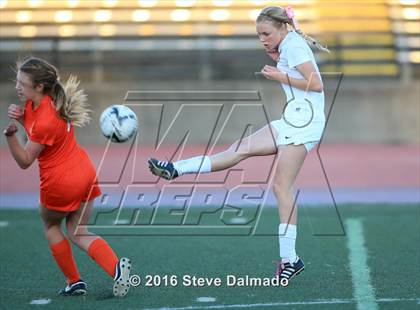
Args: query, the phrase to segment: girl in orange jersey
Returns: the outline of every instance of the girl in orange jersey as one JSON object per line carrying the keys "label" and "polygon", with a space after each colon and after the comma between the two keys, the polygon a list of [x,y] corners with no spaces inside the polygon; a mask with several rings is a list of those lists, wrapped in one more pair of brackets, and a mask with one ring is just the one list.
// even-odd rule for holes
{"label": "girl in orange jersey", "polygon": [[[9,105],[8,116],[22,124],[26,130],[28,141],[25,147],[21,146],[15,134],[18,130],[15,122],[11,121],[4,131],[12,155],[21,168],[26,169],[38,158],[40,173],[40,212],[47,240],[53,256],[67,280],[67,286],[59,291],[60,295],[78,295],[86,293],[87,285],[81,278],[72,253],[72,249],[67,237],[80,248],[88,253],[91,258],[114,279],[113,294],[119,297],[125,296],[129,288],[130,259],[124,258],[119,259],[105,240],[91,233],[83,226],[77,227],[81,223],[87,223],[93,207],[93,200],[101,194],[97,181],[96,172],[86,152],[77,144],[74,134],[74,125],[83,126],[90,120],[87,109],[86,96],[83,90],[76,90],[80,82],[72,75],[65,86],[60,83],[57,69],[43,59],[30,58],[22,63],[18,63],[16,87],[19,98],[26,101],[24,111],[17,105]],[[66,223],[67,238],[63,232],[60,225],[64,219]]]}

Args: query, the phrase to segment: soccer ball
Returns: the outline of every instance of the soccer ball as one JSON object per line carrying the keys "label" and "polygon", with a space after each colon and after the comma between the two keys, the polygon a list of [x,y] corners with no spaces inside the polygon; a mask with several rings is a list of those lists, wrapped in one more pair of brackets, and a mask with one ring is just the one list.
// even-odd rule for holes
{"label": "soccer ball", "polygon": [[128,140],[136,134],[138,127],[137,116],[131,109],[126,106],[122,105],[112,105],[105,109],[102,113],[100,119],[100,127],[103,135],[107,138],[114,142],[120,143],[124,142]]}

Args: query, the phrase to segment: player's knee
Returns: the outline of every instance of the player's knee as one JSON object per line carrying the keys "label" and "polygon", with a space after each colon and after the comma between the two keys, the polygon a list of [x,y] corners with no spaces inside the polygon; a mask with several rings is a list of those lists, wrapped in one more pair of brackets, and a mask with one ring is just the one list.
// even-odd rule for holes
{"label": "player's knee", "polygon": [[58,236],[62,235],[61,229],[59,225],[50,225],[46,224],[48,225],[44,225],[44,230],[46,239],[50,241],[52,240],[56,240]]}
{"label": "player's knee", "polygon": [[78,231],[76,232],[73,231],[72,233],[68,233],[68,237],[72,243],[78,246],[80,246],[81,245],[83,240],[84,234]]}
{"label": "player's knee", "polygon": [[73,225],[72,223],[67,223],[67,234],[70,240],[75,244],[79,243],[78,242],[78,237],[79,233],[77,229],[77,225]]}
{"label": "player's knee", "polygon": [[75,229],[71,226],[67,225],[67,235],[71,242],[75,244],[77,244],[77,238],[75,233]]}
{"label": "player's knee", "polygon": [[45,217],[41,217],[44,228],[44,229],[46,232],[46,233],[52,230],[56,230],[58,226],[59,229],[60,227],[60,223],[55,222],[50,220]]}
{"label": "player's knee", "polygon": [[80,246],[82,242],[82,238],[83,239],[80,235],[73,235],[70,237],[69,235],[69,238],[73,244],[77,245],[75,246]]}
{"label": "player's knee", "polygon": [[68,227],[67,232],[68,236],[72,243],[79,246],[82,244],[83,240],[86,236],[90,235],[90,232],[85,228],[83,228],[79,227],[79,228],[71,226],[72,227]]}
{"label": "player's knee", "polygon": [[280,180],[279,180],[275,182],[274,181],[273,188],[274,194],[275,194],[277,198],[282,199],[280,198],[285,198],[290,195],[290,194],[292,190],[291,186],[287,183]]}

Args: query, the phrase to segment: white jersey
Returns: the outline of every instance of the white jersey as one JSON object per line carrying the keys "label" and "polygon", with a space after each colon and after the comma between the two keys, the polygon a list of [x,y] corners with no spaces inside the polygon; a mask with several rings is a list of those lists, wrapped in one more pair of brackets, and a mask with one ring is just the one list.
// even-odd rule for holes
{"label": "white jersey", "polygon": [[[324,107],[324,92],[306,91],[281,83],[286,95],[288,103],[296,102],[296,106],[293,107],[293,113],[291,108],[287,107],[285,112],[284,117],[292,121],[296,120],[297,122],[302,124],[307,123],[308,118],[313,122],[325,122]],[[278,50],[280,54],[279,60],[276,67],[282,72],[288,74],[289,77],[299,79],[304,79],[303,75],[296,69],[297,65],[310,61],[312,62],[318,73],[320,73],[312,51],[306,42],[299,34],[294,31],[290,31],[283,40],[279,46]],[[313,113],[310,108],[309,102],[313,105]],[[287,118],[287,113],[288,109],[290,114]],[[303,113],[307,115],[297,115],[300,113]]]}

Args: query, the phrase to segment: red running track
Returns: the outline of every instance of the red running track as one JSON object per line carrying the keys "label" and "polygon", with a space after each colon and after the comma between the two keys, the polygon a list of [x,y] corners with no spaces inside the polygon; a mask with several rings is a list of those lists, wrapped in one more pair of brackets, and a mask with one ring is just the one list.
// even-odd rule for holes
{"label": "red running track", "polygon": [[[366,189],[395,187],[400,188],[420,188],[420,145],[380,145],[358,144],[335,144],[333,145],[322,145],[319,151],[330,185],[335,188],[355,188]],[[227,178],[227,172],[220,172],[211,174],[201,175],[196,181],[208,183],[222,183],[225,187],[230,188],[243,182],[265,184],[273,166],[273,156],[249,158],[235,167],[236,172],[234,170]],[[1,147],[0,152],[0,194],[24,192],[37,192],[39,183],[37,163],[26,170],[21,170],[14,161],[6,147]],[[176,148],[168,146],[163,147],[157,151],[150,146],[138,146],[135,150],[135,156],[131,156],[127,162],[123,175],[119,183],[122,185],[129,184],[133,182],[146,184],[155,183],[159,181],[149,173],[147,163],[147,158],[154,157],[161,159],[171,156]],[[117,184],[128,153],[129,145],[122,145],[112,144],[104,158],[103,164],[99,172],[99,177],[101,182],[105,181]],[[297,187],[317,188],[326,186],[325,179],[317,153],[315,148],[309,155],[298,178]],[[107,146],[85,146],[94,163],[98,168]],[[203,146],[188,147],[182,154],[182,158],[201,154],[204,150]],[[190,175],[177,179],[177,182],[186,183],[193,181],[195,176]],[[162,180],[157,183],[158,187],[164,184]]]}

